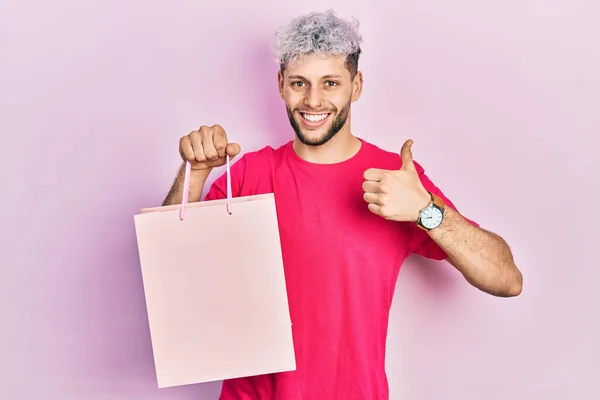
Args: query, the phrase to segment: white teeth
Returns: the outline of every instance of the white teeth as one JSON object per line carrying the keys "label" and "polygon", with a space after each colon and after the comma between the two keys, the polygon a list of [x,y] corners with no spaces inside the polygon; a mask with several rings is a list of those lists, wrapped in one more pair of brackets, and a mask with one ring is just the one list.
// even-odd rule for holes
{"label": "white teeth", "polygon": [[327,117],[329,115],[327,114],[316,114],[318,115],[310,114],[303,114],[304,118],[312,122],[317,122],[321,121]]}

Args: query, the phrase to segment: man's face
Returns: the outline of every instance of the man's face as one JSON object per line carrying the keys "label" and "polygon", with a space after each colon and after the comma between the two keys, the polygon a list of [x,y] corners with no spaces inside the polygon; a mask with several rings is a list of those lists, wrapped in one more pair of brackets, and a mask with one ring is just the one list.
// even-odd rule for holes
{"label": "man's face", "polygon": [[279,86],[281,97],[285,100],[289,120],[299,140],[306,145],[317,146],[325,144],[343,128],[349,129],[346,125],[350,111],[350,104],[358,99],[362,86],[362,77],[360,72],[352,79],[350,72],[346,67],[342,56],[330,56],[326,58],[318,55],[308,55],[302,57],[296,63],[286,67],[284,74],[279,73]]}

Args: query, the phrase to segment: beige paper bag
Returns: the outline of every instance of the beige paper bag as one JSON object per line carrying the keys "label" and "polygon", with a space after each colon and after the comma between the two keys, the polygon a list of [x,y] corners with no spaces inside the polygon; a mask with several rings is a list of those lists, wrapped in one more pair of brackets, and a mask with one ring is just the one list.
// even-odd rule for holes
{"label": "beige paper bag", "polygon": [[[181,205],[149,208],[134,217],[158,386],[167,387],[294,370],[296,367],[276,212],[273,194],[253,196],[186,204],[187,197]],[[189,185],[189,167],[188,163],[185,187]]]}

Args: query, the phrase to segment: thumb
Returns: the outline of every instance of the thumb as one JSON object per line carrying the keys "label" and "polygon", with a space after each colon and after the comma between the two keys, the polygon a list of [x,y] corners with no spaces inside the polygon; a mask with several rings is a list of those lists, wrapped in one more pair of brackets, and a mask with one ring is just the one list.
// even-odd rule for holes
{"label": "thumb", "polygon": [[402,162],[401,170],[412,171],[416,170],[413,160],[412,154],[411,147],[413,143],[413,140],[409,139],[402,146],[400,154]]}
{"label": "thumb", "polygon": [[240,145],[236,143],[228,143],[226,147],[226,153],[231,157],[229,158],[233,158],[236,156],[240,153],[241,149]]}

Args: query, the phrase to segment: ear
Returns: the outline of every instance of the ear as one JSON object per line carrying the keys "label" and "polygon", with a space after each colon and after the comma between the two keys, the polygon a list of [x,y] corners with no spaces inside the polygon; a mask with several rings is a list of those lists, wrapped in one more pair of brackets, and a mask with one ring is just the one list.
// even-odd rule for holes
{"label": "ear", "polygon": [[363,86],[363,75],[361,71],[358,71],[355,77],[354,78],[353,83],[352,102],[357,101],[360,97],[362,92]]}
{"label": "ear", "polygon": [[280,95],[283,100],[284,96],[284,78],[280,68],[277,73],[278,77],[278,87]]}

